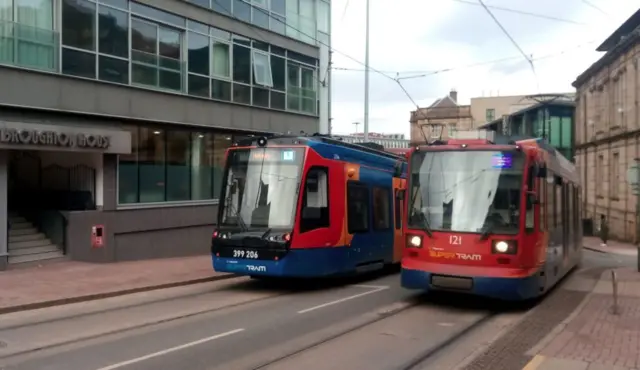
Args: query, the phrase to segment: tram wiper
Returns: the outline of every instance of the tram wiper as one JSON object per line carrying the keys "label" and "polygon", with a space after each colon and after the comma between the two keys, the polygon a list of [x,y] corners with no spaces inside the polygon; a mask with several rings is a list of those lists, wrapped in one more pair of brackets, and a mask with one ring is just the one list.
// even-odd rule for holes
{"label": "tram wiper", "polygon": [[264,234],[263,234],[261,238],[264,239],[271,234],[272,230],[272,228],[268,228]]}
{"label": "tram wiper", "polygon": [[424,213],[425,212],[420,211],[419,216],[420,219],[424,230],[427,235],[431,238],[432,238],[432,234],[430,226],[427,218]]}
{"label": "tram wiper", "polygon": [[487,225],[482,232],[480,237],[480,241],[483,241],[487,239],[492,232],[493,228],[493,223],[488,223]]}

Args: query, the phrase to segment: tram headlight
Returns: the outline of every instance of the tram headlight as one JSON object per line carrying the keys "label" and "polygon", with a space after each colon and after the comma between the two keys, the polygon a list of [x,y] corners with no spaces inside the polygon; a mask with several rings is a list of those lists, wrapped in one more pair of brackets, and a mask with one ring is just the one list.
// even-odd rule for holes
{"label": "tram headlight", "polygon": [[422,244],[422,238],[419,236],[415,235],[413,236],[409,236],[408,241],[408,247],[415,248],[421,248]]}
{"label": "tram headlight", "polygon": [[517,252],[517,244],[515,240],[511,240],[509,241],[493,241],[492,246],[492,252],[496,254],[516,254]]}

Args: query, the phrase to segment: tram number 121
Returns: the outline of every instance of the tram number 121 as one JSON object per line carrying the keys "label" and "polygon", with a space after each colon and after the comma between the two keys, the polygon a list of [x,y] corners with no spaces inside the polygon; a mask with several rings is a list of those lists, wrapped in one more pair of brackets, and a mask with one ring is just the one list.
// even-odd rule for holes
{"label": "tram number 121", "polygon": [[449,239],[449,243],[452,245],[461,245],[462,243],[462,237],[458,235],[450,235]]}
{"label": "tram number 121", "polygon": [[253,259],[257,259],[259,258],[258,253],[257,251],[251,251],[239,250],[235,249],[237,250],[233,250],[233,258],[242,258]]}

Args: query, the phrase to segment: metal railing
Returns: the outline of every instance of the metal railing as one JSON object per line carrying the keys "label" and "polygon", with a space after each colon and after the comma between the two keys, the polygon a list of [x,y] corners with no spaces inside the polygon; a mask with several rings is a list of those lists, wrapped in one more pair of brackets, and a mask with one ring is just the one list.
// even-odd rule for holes
{"label": "metal railing", "polygon": [[52,72],[59,72],[59,54],[60,38],[59,33],[52,30],[35,27],[13,22],[0,20],[0,64],[7,64],[27,68],[35,69]]}

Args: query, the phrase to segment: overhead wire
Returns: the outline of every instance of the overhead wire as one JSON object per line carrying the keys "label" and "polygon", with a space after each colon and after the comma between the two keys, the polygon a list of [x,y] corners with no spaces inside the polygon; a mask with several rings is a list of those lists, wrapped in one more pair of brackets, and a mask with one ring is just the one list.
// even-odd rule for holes
{"label": "overhead wire", "polygon": [[530,66],[534,76],[536,82],[538,94],[540,91],[540,87],[538,78],[532,58],[524,52],[524,51],[510,34],[506,29],[485,4],[483,0],[478,0],[478,1],[493,20],[496,24],[502,31],[528,62]]}
{"label": "overhead wire", "polygon": [[[588,26],[588,24],[564,18],[557,17],[543,14],[520,10],[511,8],[492,5],[485,5],[487,8],[492,9],[518,14],[549,20],[559,22],[583,26]],[[482,6],[481,4],[468,0],[451,0],[453,1],[464,4],[475,6]]]}
{"label": "overhead wire", "polygon": [[583,0],[581,1],[590,7],[598,11],[604,15],[608,17],[611,15],[609,14],[591,2],[587,0]]}

